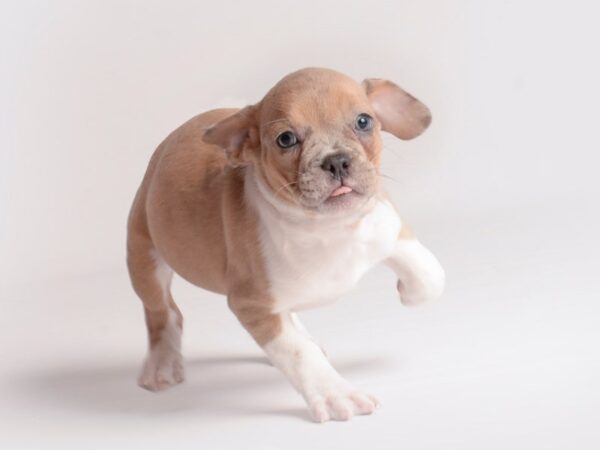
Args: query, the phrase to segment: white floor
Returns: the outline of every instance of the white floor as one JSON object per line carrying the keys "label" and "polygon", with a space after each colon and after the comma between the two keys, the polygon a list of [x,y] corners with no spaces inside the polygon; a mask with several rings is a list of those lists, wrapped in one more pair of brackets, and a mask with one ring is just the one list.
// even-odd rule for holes
{"label": "white floor", "polygon": [[302,314],[303,322],[328,350],[336,367],[353,382],[378,396],[383,405],[373,416],[356,418],[349,423],[312,424],[299,397],[271,365],[228,312],[224,300],[177,281],[174,292],[186,318],[184,352],[187,359],[187,383],[168,392],[155,395],[137,388],[134,380],[146,348],[141,306],[129,286],[124,268],[29,286],[3,293],[0,303],[1,362],[0,405],[0,448],[139,448],[250,449],[254,450],[325,449],[596,449],[600,448],[600,257],[600,230],[597,209],[573,205],[559,214],[550,202],[544,205],[525,205],[470,214],[459,211],[412,224],[441,260],[448,271],[448,291],[439,303],[416,309],[403,308],[396,298],[393,276],[381,267],[369,274],[353,292],[334,306]]}

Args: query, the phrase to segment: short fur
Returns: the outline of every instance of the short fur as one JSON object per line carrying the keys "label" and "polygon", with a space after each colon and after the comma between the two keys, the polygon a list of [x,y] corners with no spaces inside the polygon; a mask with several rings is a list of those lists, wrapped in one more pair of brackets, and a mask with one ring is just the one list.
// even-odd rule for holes
{"label": "short fur", "polygon": [[[353,286],[367,269],[382,261],[398,274],[398,287],[404,304],[417,304],[440,296],[445,275],[436,258],[417,241],[403,224],[380,186],[381,129],[408,140],[422,133],[432,120],[428,108],[390,81],[371,79],[360,84],[332,70],[311,68],[292,73],[275,85],[260,102],[240,110],[220,109],[200,114],[177,129],[162,142],[152,157],[129,216],[127,249],[128,267],[134,289],[143,302],[149,337],[149,352],[138,383],[149,390],[161,390],[184,380],[180,349],[182,317],[171,296],[169,287],[173,271],[195,285],[227,296],[229,306],[244,327],[304,397],[315,420],[346,420],[356,414],[370,414],[378,404],[372,396],[358,392],[342,379],[292,313],[297,310],[333,301]],[[299,142],[291,149],[282,149],[277,144],[277,136],[284,131],[293,131]],[[327,158],[341,154],[348,158],[342,175],[333,172]],[[358,130],[355,118],[361,113],[373,117],[371,130]],[[342,185],[344,195],[336,195]]]}

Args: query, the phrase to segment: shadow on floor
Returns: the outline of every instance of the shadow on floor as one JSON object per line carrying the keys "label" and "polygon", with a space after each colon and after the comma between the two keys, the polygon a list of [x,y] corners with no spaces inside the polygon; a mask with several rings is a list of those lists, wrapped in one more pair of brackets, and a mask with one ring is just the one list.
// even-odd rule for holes
{"label": "shadow on floor", "polygon": [[[146,416],[188,414],[232,417],[254,415],[285,416],[309,420],[308,414],[301,398],[265,357],[242,355],[194,359],[186,361],[186,382],[169,390],[158,393],[149,392],[137,387],[135,381],[139,367],[133,364],[125,366],[62,367],[21,376],[16,383],[20,397],[38,405],[42,402],[54,410],[77,410],[100,413]],[[374,357],[355,361],[335,361],[334,365],[345,375],[361,372],[372,372],[388,365],[384,359]]]}

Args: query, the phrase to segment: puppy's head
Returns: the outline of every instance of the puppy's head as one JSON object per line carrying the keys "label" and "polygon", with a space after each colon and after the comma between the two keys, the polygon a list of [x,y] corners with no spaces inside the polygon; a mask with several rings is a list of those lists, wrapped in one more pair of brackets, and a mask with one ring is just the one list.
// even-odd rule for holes
{"label": "puppy's head", "polygon": [[337,210],[357,208],[374,195],[378,190],[381,146],[380,129],[389,132],[402,139],[411,139],[422,133],[432,121],[427,107],[396,85],[386,80],[368,79],[361,84],[333,70],[310,68],[290,74],[277,83],[258,104],[247,107],[216,124],[205,132],[204,139],[207,143],[218,145],[225,149],[231,165],[253,164],[260,179],[276,197],[301,208],[324,213]]}

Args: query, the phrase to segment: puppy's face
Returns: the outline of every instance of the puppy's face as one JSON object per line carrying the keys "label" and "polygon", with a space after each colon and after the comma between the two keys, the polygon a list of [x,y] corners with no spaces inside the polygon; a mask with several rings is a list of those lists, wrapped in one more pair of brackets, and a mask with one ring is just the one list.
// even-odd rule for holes
{"label": "puppy's face", "polygon": [[404,139],[409,139],[421,133],[429,124],[431,117],[426,107],[394,84],[383,80],[366,80],[362,85],[343,75],[327,69],[303,69],[284,78],[258,104],[244,109],[206,131],[205,140],[225,147],[232,163],[253,164],[262,181],[275,196],[292,205],[321,213],[358,208],[378,191],[381,145],[380,129],[384,129]]}

